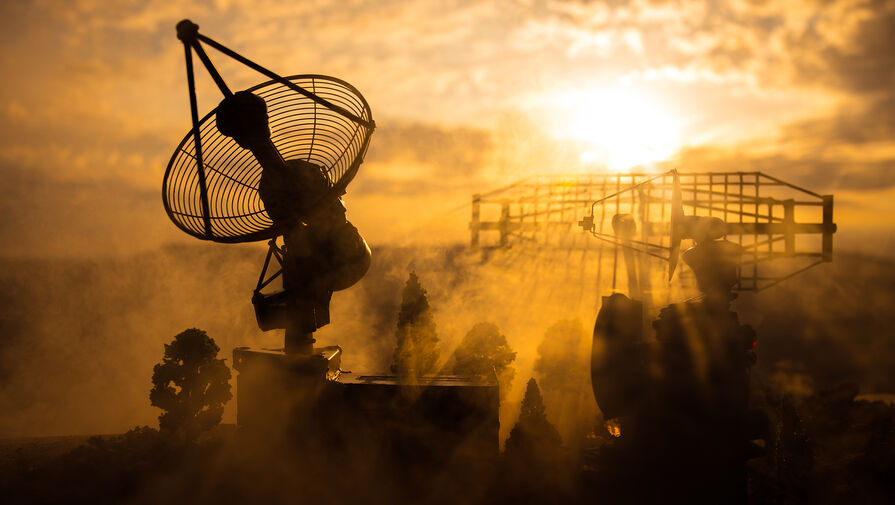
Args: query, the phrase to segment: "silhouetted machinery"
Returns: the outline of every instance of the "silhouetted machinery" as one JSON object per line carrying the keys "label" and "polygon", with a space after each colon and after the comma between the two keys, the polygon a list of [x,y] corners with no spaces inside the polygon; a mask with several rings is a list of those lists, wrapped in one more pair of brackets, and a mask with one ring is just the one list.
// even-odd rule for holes
{"label": "silhouetted machinery", "polygon": [[[481,440],[495,452],[497,448],[497,386],[474,385],[446,378],[431,378],[413,402],[402,400],[395,377],[353,375],[340,370],[342,349],[338,346],[314,347],[314,331],[330,322],[329,305],[333,292],[351,287],[361,279],[371,265],[371,250],[348,219],[341,197],[361,165],[375,127],[369,105],[357,89],[340,79],[323,75],[296,75],[283,78],[200,33],[197,25],[186,19],[177,24],[177,36],[184,43],[192,123],[192,128],[177,147],[169,163],[163,181],[163,201],[169,217],[181,230],[200,239],[224,243],[268,241],[268,251],[252,300],[261,330],[285,329],[284,349],[234,349],[234,366],[238,371],[238,425],[261,430],[284,430],[304,440],[325,440],[348,426],[334,421],[351,417],[354,432],[360,426],[402,426],[402,419],[414,419],[420,424],[438,414],[436,406],[446,401],[453,404],[454,417],[438,419],[435,439],[445,443],[450,440]],[[241,92],[231,91],[203,49],[202,42],[271,79]],[[199,119],[191,55],[195,52],[224,96],[218,107]],[[280,277],[283,289],[272,293],[261,292]],[[377,411],[376,422],[363,414]],[[391,435],[401,438],[398,427]]]}
{"label": "silhouetted machinery", "polygon": [[[336,78],[319,75],[280,77],[199,33],[197,25],[185,20],[177,25],[178,38],[184,43],[193,126],[170,159],[163,183],[163,198],[168,215],[180,229],[200,239],[229,243],[269,240],[269,252],[253,300],[261,329],[286,329],[285,353],[308,355],[313,354],[313,332],[329,322],[329,302],[333,291],[348,288],[362,278],[370,264],[370,249],[355,227],[345,217],[345,209],[340,198],[360,167],[375,127],[368,104],[355,88]],[[203,50],[200,40],[272,79],[233,94]],[[217,109],[198,119],[191,50],[198,55],[224,96]],[[283,290],[272,295],[261,294],[261,289],[282,274]],[[273,257],[280,268],[265,280]],[[276,239],[282,235],[285,244],[278,247]]]}
{"label": "silhouetted machinery", "polygon": [[[604,297],[595,325],[591,370],[594,395],[606,419],[615,419],[621,434],[615,460],[610,463],[627,478],[645,485],[644,501],[660,497],[673,502],[684,498],[689,503],[744,503],[746,499],[745,461],[762,453],[762,447],[751,441],[763,441],[767,434],[767,422],[761,412],[750,409],[749,369],[755,362],[756,334],[751,327],[740,324],[730,304],[741,281],[741,260],[748,248],[753,260],[766,252],[765,262],[775,259],[773,248],[760,250],[780,239],[788,243],[777,257],[796,257],[795,234],[822,234],[820,253],[804,252],[805,256],[816,254],[826,261],[832,260],[832,196],[821,197],[824,222],[805,225],[794,221],[795,200],[786,201],[783,216],[759,215],[759,206],[765,204],[769,210],[775,202],[752,199],[752,217],[765,219],[767,224],[743,223],[743,201],[734,194],[714,194],[715,205],[737,221],[730,223],[708,213],[685,215],[683,193],[677,171],[655,177],[657,182],[671,176],[669,246],[634,239],[638,227],[632,214],[616,213],[611,220],[614,237],[595,232],[596,201],[580,224],[586,230],[625,249],[629,281],[633,291],[638,274],[632,253],[667,251],[668,279],[674,275],[679,255],[693,272],[701,296],[663,307],[652,325],[654,337],[646,332],[644,302],[616,293]],[[648,192],[642,186],[622,189],[639,195],[641,226],[650,226]],[[707,188],[693,187],[690,208],[713,207],[706,199],[700,205],[697,194]],[[696,244],[680,254],[681,242],[688,238]],[[744,234],[751,235],[746,248],[741,243]],[[619,194],[612,194],[603,201],[618,201]],[[739,244],[724,237],[739,234]]]}

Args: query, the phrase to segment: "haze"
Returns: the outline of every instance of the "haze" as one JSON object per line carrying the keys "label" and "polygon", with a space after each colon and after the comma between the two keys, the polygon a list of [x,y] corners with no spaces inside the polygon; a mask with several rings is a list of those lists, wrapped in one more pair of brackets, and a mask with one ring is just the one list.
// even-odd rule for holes
{"label": "haze", "polygon": [[[469,197],[531,175],[609,171],[761,171],[836,198],[836,252],[859,252],[890,259],[895,236],[895,36],[895,3],[888,1],[480,1],[396,2],[223,0],[215,1],[11,1],[0,3],[0,210],[0,257],[5,258],[9,290],[4,367],[25,353],[36,361],[4,370],[6,404],[19,410],[1,426],[6,434],[90,433],[155,422],[146,395],[151,367],[161,354],[161,344],[186,327],[201,326],[218,339],[226,357],[234,345],[274,344],[253,326],[249,296],[264,250],[215,245],[200,246],[170,223],[161,204],[160,185],[168,159],[190,125],[182,47],[173,26],[185,17],[199,24],[202,32],[282,75],[318,73],[340,77],[357,87],[370,103],[377,126],[368,155],[346,198],[350,218],[375,248],[457,245],[468,240]],[[392,251],[376,271],[387,287],[367,287],[343,300],[358,300],[381,311],[350,322],[349,301],[340,302],[333,326],[356,363],[381,365],[391,351],[394,302],[409,266],[416,265],[436,307],[443,307],[446,354],[472,324],[492,313],[521,354],[516,389],[524,385],[542,331],[560,317],[579,317],[589,330],[597,297],[592,291],[566,313],[545,310],[536,325],[513,318],[532,310],[518,296],[498,315],[482,304],[457,320],[446,316],[467,310],[469,300],[436,277],[439,270],[457,272],[459,265],[442,259],[428,265],[412,250]],[[248,88],[264,78],[208,50],[232,90]],[[70,383],[93,369],[85,360],[103,351],[115,352],[128,366],[105,364],[73,398]],[[133,410],[112,415],[92,403],[107,384],[121,382],[114,396]],[[222,97],[201,68],[197,74],[200,115],[214,107]],[[81,401],[95,406],[69,424],[50,413],[75,411]],[[71,272],[68,261],[87,262],[81,278]],[[502,295],[497,289],[476,295],[491,304]],[[541,287],[544,300],[563,286]],[[54,380],[40,378],[52,366],[58,367]]]}

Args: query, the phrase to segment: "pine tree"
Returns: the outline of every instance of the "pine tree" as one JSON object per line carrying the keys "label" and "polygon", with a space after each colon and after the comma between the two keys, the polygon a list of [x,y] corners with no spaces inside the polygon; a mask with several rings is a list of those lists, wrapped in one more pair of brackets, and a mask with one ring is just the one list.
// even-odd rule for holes
{"label": "pine tree", "polygon": [[525,461],[548,461],[558,456],[562,441],[559,434],[552,424],[546,418],[546,408],[537,383],[535,379],[531,378],[528,383],[521,407],[520,416],[506,443],[506,455],[514,459],[519,458]]}
{"label": "pine tree", "polygon": [[150,404],[165,410],[159,417],[160,428],[165,431],[182,432],[190,439],[195,438],[201,431],[209,429],[220,423],[224,404],[232,398],[230,383],[231,373],[224,360],[215,358],[220,349],[203,330],[192,328],[179,333],[170,344],[165,344],[164,360],[154,367],[152,381],[154,386],[150,392]]}
{"label": "pine tree", "polygon": [[411,272],[403,290],[401,308],[398,316],[396,333],[397,341],[397,347],[394,354],[393,370],[402,378],[413,380],[422,376],[436,373],[440,352],[438,348],[438,339],[434,318],[428,300],[426,291],[422,286],[415,272]]}
{"label": "pine tree", "polygon": [[482,322],[475,325],[465,336],[455,351],[455,364],[453,370],[455,374],[471,376],[482,379],[496,375],[500,388],[500,397],[504,398],[509,389],[515,374],[515,368],[510,365],[515,360],[516,354],[509,345],[505,335],[501,334],[499,329],[494,323]]}

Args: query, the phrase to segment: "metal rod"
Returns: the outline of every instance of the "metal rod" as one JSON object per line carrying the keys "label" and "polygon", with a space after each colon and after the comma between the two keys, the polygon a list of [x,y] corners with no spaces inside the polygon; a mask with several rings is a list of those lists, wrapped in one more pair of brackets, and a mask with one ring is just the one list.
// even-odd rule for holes
{"label": "metal rod", "polygon": [[[755,174],[755,198],[756,196],[755,205],[755,222],[757,226],[759,221],[760,211],[759,203],[760,189],[759,175]],[[754,262],[752,266],[753,285],[757,286],[758,270],[758,262]],[[753,240],[753,244],[757,244],[758,240],[758,232],[756,228]],[[755,250],[755,254],[757,257],[758,249],[756,245]],[[769,223],[770,219],[768,219]]]}
{"label": "metal rod", "polygon": [[[786,186],[822,199],[822,195],[819,194],[806,189],[786,182],[772,176],[766,174],[762,172],[756,172],[757,176],[764,177],[770,179],[780,185]],[[772,184],[764,183],[766,185],[770,185]],[[756,181],[758,178],[756,176]]]}
{"label": "metal rod", "polygon": [[[617,270],[618,256],[620,243],[619,245],[616,241],[616,246],[614,250],[613,263],[612,291],[616,291]],[[615,195],[616,199],[615,210],[616,214],[620,214],[620,186],[621,182],[620,181],[621,177],[619,176],[616,180],[616,191]]]}
{"label": "metal rod", "polygon": [[[620,188],[620,182],[621,176],[617,176],[616,183],[617,181],[616,189],[616,193],[611,194],[593,202],[592,205],[592,214],[593,212],[593,207],[602,202],[618,196],[622,191]],[[653,177],[643,182],[633,186],[625,188],[625,191],[631,190],[648,183],[654,180],[664,176],[666,174],[661,174]],[[618,207],[616,207],[616,213],[620,212],[619,211]]]}
{"label": "metal rod", "polygon": [[775,281],[759,288],[757,285],[757,278],[754,284],[753,291],[759,292],[763,290],[774,286],[786,280],[804,272],[824,262],[821,260],[810,264],[796,271],[777,279],[769,278],[762,278],[759,280],[769,280],[773,279]]}
{"label": "metal rod", "polygon": [[832,261],[833,248],[832,233],[836,231],[836,226],[833,222],[833,195],[823,195],[823,201],[822,214],[824,229],[822,240],[822,248],[824,261]]}
{"label": "metal rod", "polygon": [[[795,225],[794,204],[794,200],[786,200],[783,204],[784,223],[791,225]],[[791,231],[784,234],[785,240],[784,244],[785,252],[790,254],[794,253],[796,244],[795,239],[795,234]]]}
{"label": "metal rod", "polygon": [[227,97],[232,96],[233,94],[205,52],[198,40],[193,39],[192,44],[191,44],[196,53],[217,85],[224,96]]}
{"label": "metal rod", "polygon": [[188,41],[184,41],[184,45],[191,112],[192,128],[194,140],[194,148],[196,155],[198,180],[200,189],[200,197],[202,205],[204,230],[206,239],[212,235],[209,206],[207,193],[206,178],[203,161],[201,142],[201,135],[198,116],[198,110],[193,67],[191,47]]}
{"label": "metal rod", "polygon": [[729,193],[728,195],[729,187],[729,177],[726,172],[724,175],[724,192],[723,190],[724,196],[723,200],[724,204],[723,216],[722,220],[726,223],[728,219],[729,199]]}
{"label": "metal rod", "polygon": [[[271,243],[269,243],[269,248],[266,255],[263,267],[262,267],[256,289],[256,291],[260,291],[266,284],[264,281],[264,277],[268,268],[272,254],[272,248],[275,246]],[[272,239],[271,242],[275,242]]]}
{"label": "metal rod", "polygon": [[282,274],[283,272],[282,268],[279,270],[268,279],[261,284],[258,289],[262,289],[268,285]]}
{"label": "metal rod", "polygon": [[475,248],[479,246],[480,228],[480,195],[477,194],[472,196],[472,218],[470,224],[470,235],[471,233],[470,243],[471,247]]}
{"label": "metal rod", "polygon": [[[794,233],[799,234],[823,234],[829,232],[829,227],[823,223],[796,223],[790,224],[780,221],[773,222],[733,222],[725,223],[725,235],[749,235],[756,234],[760,235]],[[552,220],[536,222],[530,221],[520,222],[517,215],[513,215],[514,220],[506,225],[510,228],[515,229],[521,228],[526,230],[541,231],[548,229],[563,228],[570,229],[577,225],[570,221]],[[668,236],[666,223],[647,222],[642,225],[649,228],[651,234],[663,236]],[[481,221],[477,224],[480,230],[499,230],[502,221],[497,221]],[[656,244],[648,244],[655,247],[662,247],[668,250],[668,246],[660,246]],[[598,221],[594,215],[594,223],[596,227]],[[530,212],[527,216],[534,216]]]}
{"label": "metal rod", "polygon": [[629,245],[626,245],[618,241],[608,238],[609,236],[604,234],[600,235],[593,235],[598,239],[603,241],[614,245],[618,247],[623,247],[630,248],[634,250],[665,261],[668,261],[668,257],[655,253],[648,251],[641,250]]}
{"label": "metal rod", "polygon": [[[665,246],[661,245],[654,244],[633,239],[626,240],[632,244],[633,244],[651,248],[665,250],[667,251],[669,248]],[[605,233],[592,232],[593,236],[600,238],[611,238],[615,237],[614,235],[604,234]]]}
{"label": "metal rod", "polygon": [[[308,156],[307,161],[312,163],[311,156],[312,152],[313,154],[314,144],[316,139],[317,125],[317,107],[315,102],[313,110],[313,126],[311,132],[311,137],[310,144],[308,148]],[[316,82],[314,78],[311,79],[312,92],[316,92]]]}
{"label": "metal rod", "polygon": [[[598,304],[601,300],[601,288],[604,246],[601,243],[598,252],[598,257],[597,264],[598,262],[597,277],[597,298]],[[605,218],[605,204],[601,208],[601,214],[599,226],[595,228],[600,234],[603,231]],[[602,183],[601,196],[606,194],[606,178],[602,177]],[[593,205],[591,208],[591,215],[595,216]]]}

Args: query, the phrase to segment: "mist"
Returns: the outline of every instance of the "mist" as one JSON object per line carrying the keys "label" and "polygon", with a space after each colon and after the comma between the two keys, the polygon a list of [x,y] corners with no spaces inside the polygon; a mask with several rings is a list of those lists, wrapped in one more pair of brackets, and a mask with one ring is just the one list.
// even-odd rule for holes
{"label": "mist", "polygon": [[[161,360],[163,345],[185,328],[200,327],[216,340],[227,360],[236,346],[282,348],[282,331],[261,332],[257,327],[250,299],[265,252],[259,245],[229,246],[198,244],[165,246],[154,251],[101,259],[5,259],[2,271],[2,332],[5,341],[0,354],[0,407],[7,413],[0,421],[0,437],[123,432],[136,425],[155,425],[158,413],[148,402],[152,366]],[[358,285],[333,295],[331,324],[317,332],[318,345],[340,345],[344,349],[343,370],[370,374],[388,370],[395,347],[395,326],[401,290],[411,269],[417,273],[434,309],[444,371],[449,372],[451,354],[467,331],[480,321],[496,323],[516,353],[516,378],[501,410],[501,433],[504,438],[515,419],[525,382],[532,376],[540,379],[534,368],[546,331],[561,319],[577,321],[586,337],[580,346],[568,349],[571,361],[586,369],[591,329],[602,297],[612,292],[611,254],[605,254],[602,276],[593,255],[517,245],[505,250],[475,250],[462,243],[451,246],[374,246],[372,269]],[[895,283],[890,259],[838,252],[835,260],[758,294],[742,293],[734,303],[742,321],[753,325],[758,333],[759,370],[765,379],[788,391],[805,394],[848,380],[858,381],[864,394],[895,392],[894,358],[886,349],[895,332],[886,319]],[[653,311],[667,300],[682,300],[695,290],[685,266],[679,286],[658,296]],[[565,416],[560,401],[547,396],[548,415],[556,422]],[[229,403],[223,421],[235,422],[234,402]],[[589,383],[583,381],[580,392],[589,395]],[[627,285],[620,275],[617,289]]]}

